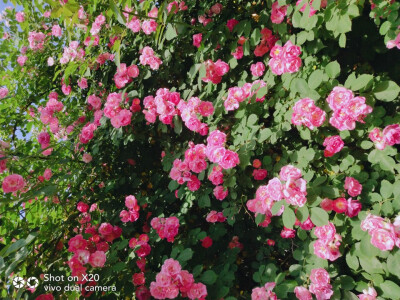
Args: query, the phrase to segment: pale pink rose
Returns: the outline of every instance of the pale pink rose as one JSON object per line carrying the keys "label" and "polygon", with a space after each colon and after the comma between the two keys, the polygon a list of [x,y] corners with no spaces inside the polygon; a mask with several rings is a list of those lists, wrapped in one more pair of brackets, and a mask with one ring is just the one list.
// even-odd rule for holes
{"label": "pale pink rose", "polygon": [[216,198],[217,199],[221,201],[225,199],[228,194],[228,190],[227,187],[225,191],[225,189],[221,184],[220,186],[216,186],[213,191],[213,193]]}
{"label": "pale pink rose", "polygon": [[190,288],[187,294],[188,298],[191,299],[205,299],[207,295],[207,290],[206,286],[202,283],[193,283]]}
{"label": "pale pink rose", "polygon": [[92,161],[92,156],[88,153],[84,153],[82,159],[83,162],[88,163]]}
{"label": "pale pink rose", "polygon": [[115,117],[111,118],[111,124],[116,128],[120,128],[120,127],[129,125],[131,122],[131,120],[132,112],[126,109],[122,109]]}
{"label": "pale pink rose", "polygon": [[307,288],[300,286],[296,286],[298,287],[295,287],[294,291],[297,299],[302,300],[312,300],[312,296],[310,292],[309,292]]}
{"label": "pale pink rose", "polygon": [[49,18],[51,14],[51,11],[45,11],[43,14],[43,15],[45,18]]}
{"label": "pale pink rose", "polygon": [[314,100],[307,98],[303,98],[296,102],[293,108],[293,112],[291,120],[292,124],[297,125],[304,125],[308,127],[308,128],[312,130],[316,127],[321,126],[325,120],[326,114],[323,110],[316,106],[315,107]]}
{"label": "pale pink rose", "polygon": [[311,282],[316,285],[322,287],[322,286],[326,286],[330,283],[330,279],[329,274],[325,269],[321,268],[319,268],[311,270],[310,277]]}
{"label": "pale pink rose", "polygon": [[275,201],[279,201],[281,200],[283,196],[282,191],[282,185],[279,179],[278,178],[274,178],[270,180],[269,179],[268,185],[267,183],[266,189],[268,197],[274,200]]}
{"label": "pale pink rose", "polygon": [[265,65],[261,62],[257,62],[256,64],[252,64],[250,69],[253,76],[256,77],[262,76],[265,70]]}
{"label": "pale pink rose", "polygon": [[317,226],[314,233],[318,238],[325,241],[329,241],[334,239],[336,233],[336,229],[334,224],[330,222],[329,221],[328,225],[321,226],[319,227]]}
{"label": "pale pink rose", "polygon": [[324,156],[326,157],[330,157],[337,153],[341,151],[344,145],[344,142],[339,135],[334,136],[326,137],[323,143],[323,146],[327,147],[326,148],[324,151]]}
{"label": "pale pink rose", "polygon": [[218,146],[216,147],[222,146],[225,144],[226,140],[226,134],[218,130],[214,130],[214,131],[210,133],[207,139],[207,146]]}
{"label": "pale pink rose", "polygon": [[358,297],[361,300],[376,300],[376,298],[378,295],[376,291],[373,287],[368,287],[368,289],[364,289],[363,292],[363,294],[359,294]]}
{"label": "pale pink rose", "polygon": [[62,30],[60,26],[58,25],[53,25],[52,30],[52,35],[56,37],[61,37],[62,35]]}
{"label": "pale pink rose", "polygon": [[24,22],[25,18],[25,13],[23,12],[17,12],[15,17],[16,17],[17,22],[22,23],[20,22]]}
{"label": "pale pink rose", "polygon": [[369,138],[374,142],[375,146],[378,150],[382,150],[386,147],[386,143],[383,136],[381,129],[377,128],[374,128],[369,134]]}
{"label": "pale pink rose", "polygon": [[90,105],[92,105],[93,109],[98,110],[101,108],[102,102],[100,98],[94,95],[89,95],[87,100]]}
{"label": "pale pink rose", "polygon": [[326,100],[328,103],[330,108],[335,111],[347,105],[354,96],[353,92],[343,87],[334,87],[330,94],[328,96]]}
{"label": "pale pink rose", "polygon": [[350,196],[355,197],[356,197],[361,194],[362,190],[362,185],[355,179],[351,177],[346,177],[345,180],[344,188]]}
{"label": "pale pink rose", "polygon": [[277,24],[283,23],[282,22],[287,13],[287,5],[281,6],[279,6],[278,1],[277,1],[272,4],[271,18],[271,22]]}
{"label": "pale pink rose", "polygon": [[49,57],[47,61],[48,66],[53,66],[54,64],[54,58],[53,57]]}
{"label": "pale pink rose", "polygon": [[392,146],[396,144],[400,144],[400,128],[399,124],[393,124],[386,126],[383,130],[383,138],[386,144]]}
{"label": "pale pink rose", "polygon": [[148,35],[157,30],[157,22],[154,20],[144,20],[142,24],[142,29],[145,34]]}
{"label": "pale pink rose", "polygon": [[384,227],[384,219],[381,217],[373,215],[369,213],[366,217],[361,223],[361,229],[364,231],[371,231],[371,230]]}
{"label": "pale pink rose", "polygon": [[52,178],[52,173],[51,169],[47,169],[49,168],[45,169],[43,176],[46,180],[50,180],[51,176]]}
{"label": "pale pink rose", "polygon": [[15,192],[24,188],[25,186],[25,182],[22,176],[18,174],[11,174],[13,175],[8,175],[8,176],[4,178],[2,185],[3,191],[5,193]]}
{"label": "pale pink rose", "polygon": [[9,92],[7,88],[5,87],[1,87],[0,90],[0,99],[1,99],[5,98],[8,94]]}
{"label": "pale pink rose", "polygon": [[91,266],[95,268],[98,267],[103,267],[105,263],[106,259],[106,256],[104,252],[102,251],[97,251],[93,253],[90,256],[89,262]]}
{"label": "pale pink rose", "polygon": [[22,56],[18,56],[17,61],[17,62],[21,67],[24,66],[24,65],[28,58],[28,57],[24,55]]}
{"label": "pale pink rose", "polygon": [[127,68],[127,75],[132,78],[135,78],[139,76],[139,69],[136,65],[132,65]]}
{"label": "pale pink rose", "polygon": [[241,59],[243,57],[244,53],[243,46],[238,46],[235,50],[235,51],[231,53],[235,59]]}
{"label": "pale pink rose", "polygon": [[198,48],[200,47],[202,39],[202,33],[198,33],[200,34],[194,34],[193,37],[193,45]]}
{"label": "pale pink rose", "polygon": [[290,178],[294,180],[300,178],[302,175],[301,170],[291,165],[289,165],[282,167],[282,168],[279,175],[281,179],[282,180],[286,181]]}
{"label": "pale pink rose", "polygon": [[370,231],[371,237],[371,244],[383,251],[390,250],[392,250],[395,245],[395,241],[396,239],[395,235],[391,232],[387,230],[383,229],[374,229]]}
{"label": "pale pink rose", "polygon": [[283,228],[280,234],[282,238],[290,239],[295,237],[296,231],[293,229],[291,229],[284,227],[284,230]]}
{"label": "pale pink rose", "polygon": [[88,83],[86,78],[82,78],[80,79],[79,79],[77,83],[80,88],[82,89],[86,89],[88,87]]}
{"label": "pale pink rose", "polygon": [[224,155],[219,162],[219,165],[224,169],[229,169],[234,167],[240,163],[238,154],[237,153],[230,150],[226,150]]}

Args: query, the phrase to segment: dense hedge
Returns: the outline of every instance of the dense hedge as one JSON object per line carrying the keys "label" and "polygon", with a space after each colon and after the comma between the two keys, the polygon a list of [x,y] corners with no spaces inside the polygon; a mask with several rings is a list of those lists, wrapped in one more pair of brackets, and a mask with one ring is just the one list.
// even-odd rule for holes
{"label": "dense hedge", "polygon": [[[224,299],[358,299],[398,299],[400,294],[400,158],[396,146],[400,141],[399,88],[400,76],[400,3],[393,1],[313,0],[244,1],[118,1],[37,0],[16,1],[2,12],[0,27],[0,112],[0,168],[3,194],[0,203],[0,273],[2,285],[1,299],[75,299],[81,296],[93,299],[155,298]],[[17,287],[11,283],[15,276],[40,278],[36,288]],[[51,276],[77,276],[74,281],[65,280],[48,281]],[[69,291],[66,287],[81,283],[83,291]],[[50,285],[61,289],[49,291]]]}

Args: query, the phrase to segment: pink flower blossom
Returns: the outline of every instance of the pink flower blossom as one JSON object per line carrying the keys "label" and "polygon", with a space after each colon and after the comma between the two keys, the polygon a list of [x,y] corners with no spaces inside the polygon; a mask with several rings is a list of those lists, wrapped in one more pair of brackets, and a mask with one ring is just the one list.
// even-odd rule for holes
{"label": "pink flower blossom", "polygon": [[6,177],[5,177],[2,183],[2,188],[4,193],[16,192],[24,188],[25,186],[25,182],[22,176],[18,174],[13,174]]}
{"label": "pink flower blossom", "polygon": [[202,33],[198,33],[200,34],[194,34],[193,37],[193,45],[198,48],[200,47],[202,39]]}
{"label": "pink flower blossom", "polygon": [[351,177],[346,177],[345,180],[344,188],[350,196],[355,197],[356,197],[361,194],[362,190],[362,185],[355,179]]}
{"label": "pink flower blossom", "polygon": [[279,6],[278,1],[277,1],[272,4],[271,18],[271,22],[277,24],[283,23],[282,22],[287,13],[287,5],[281,6]]}
{"label": "pink flower blossom", "polygon": [[103,267],[105,263],[106,259],[106,256],[104,252],[102,251],[96,251],[90,255],[90,257],[89,262],[91,266],[95,268],[98,267]]}
{"label": "pink flower blossom", "polygon": [[312,296],[310,292],[309,292],[307,288],[300,286],[296,286],[298,287],[295,287],[294,291],[297,299],[302,300],[312,300]]}
{"label": "pink flower blossom", "polygon": [[216,198],[217,199],[221,201],[225,199],[228,194],[228,190],[226,187],[226,191],[224,187],[220,185],[221,186],[216,186],[213,191],[213,193]]}
{"label": "pink flower blossom", "polygon": [[62,30],[60,26],[58,25],[53,25],[52,28],[52,35],[56,37],[61,37],[62,35]]}
{"label": "pink flower blossom", "polygon": [[297,125],[304,125],[308,127],[308,128],[312,130],[316,127],[321,126],[325,120],[326,114],[323,110],[316,106],[315,107],[314,100],[309,98],[305,98],[296,102],[293,108],[293,112],[291,120],[292,124]]}
{"label": "pink flower blossom", "polygon": [[17,21],[17,22],[21,23],[25,21],[25,13],[23,12],[17,12],[15,16],[15,17]]}
{"label": "pink flower blossom", "polygon": [[265,70],[265,65],[261,62],[257,62],[256,64],[252,64],[251,67],[251,72],[254,77],[258,77],[262,76]]}
{"label": "pink flower blossom", "polygon": [[326,137],[323,143],[323,146],[327,147],[326,148],[324,151],[324,156],[326,157],[330,157],[337,153],[341,151],[344,145],[344,142],[339,135],[335,135],[335,136]]}
{"label": "pink flower blossom", "polygon": [[235,19],[231,19],[229,20],[228,20],[226,25],[228,28],[231,33],[233,29],[233,28],[240,22]]}

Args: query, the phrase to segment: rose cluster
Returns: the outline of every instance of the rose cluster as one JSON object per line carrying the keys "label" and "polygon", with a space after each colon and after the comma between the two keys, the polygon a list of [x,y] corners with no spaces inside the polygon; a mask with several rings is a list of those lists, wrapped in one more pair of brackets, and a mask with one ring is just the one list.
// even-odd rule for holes
{"label": "rose cluster", "polygon": [[171,258],[164,261],[160,272],[156,276],[156,281],[150,283],[150,294],[156,299],[173,299],[178,297],[180,291],[182,297],[187,297],[190,299],[204,300],[207,295],[207,289],[205,285],[201,283],[195,283],[192,274],[185,270],[182,270],[180,263],[176,260]]}
{"label": "rose cluster", "polygon": [[371,237],[371,244],[383,251],[392,250],[396,246],[400,248],[400,216],[397,216],[393,224],[379,216],[376,216],[369,213],[365,219],[361,223],[361,229],[364,231],[368,231],[368,233]]}
{"label": "rose cluster", "polygon": [[175,237],[178,233],[179,227],[179,220],[177,217],[161,218],[156,217],[152,219],[150,225],[151,223],[152,228],[154,228],[161,239],[162,239],[166,238],[168,242],[173,242]]}
{"label": "rose cluster", "polygon": [[[252,83],[246,83],[241,87],[232,87],[228,89],[228,95],[224,102],[224,106],[227,111],[235,110],[239,108],[239,104],[249,97],[256,95],[259,89],[266,86],[265,82],[261,80],[257,80]],[[256,99],[257,102],[262,102],[265,100],[265,96]]]}
{"label": "rose cluster", "polygon": [[273,34],[271,30],[267,28],[263,28],[261,31],[261,40],[259,44],[256,47],[254,51],[254,55],[258,57],[262,57],[263,56],[275,46],[276,41],[280,40],[277,36],[273,35]]}
{"label": "rose cluster", "polygon": [[140,207],[137,202],[137,200],[134,195],[130,195],[125,198],[125,205],[129,210],[130,211],[124,210],[122,210],[120,214],[121,221],[125,223],[130,222],[135,222],[139,217],[139,213]]}
{"label": "rose cluster", "polygon": [[131,82],[133,77],[134,78],[138,77],[139,73],[139,69],[136,65],[132,65],[128,67],[127,67],[125,63],[121,63],[115,75],[114,76],[114,81],[118,89],[125,87],[125,85]]}
{"label": "rose cluster", "polygon": [[272,290],[275,286],[277,284],[274,282],[268,282],[262,287],[253,288],[251,296],[251,300],[278,300],[277,296],[276,295]]}
{"label": "rose cluster", "polygon": [[98,229],[94,226],[89,226],[85,229],[85,233],[92,235],[87,241],[80,233],[68,241],[69,246],[68,251],[74,254],[68,262],[68,264],[72,272],[72,276],[78,276],[79,280],[78,283],[84,283],[83,275],[85,275],[87,269],[84,265],[88,263],[94,268],[104,266],[106,259],[105,251],[106,253],[110,247],[107,242],[111,242],[122,234],[122,229],[117,226],[113,226],[108,223],[102,223]]}
{"label": "rose cluster", "polygon": [[[144,258],[149,255],[151,251],[151,248],[149,244],[148,245],[149,239],[148,235],[144,234],[141,234],[137,239],[135,238],[130,239],[129,243],[129,247],[136,250],[135,251],[136,255],[140,258]],[[139,267],[143,272],[146,261],[145,259],[138,264]]]}
{"label": "rose cluster", "polygon": [[211,116],[214,112],[214,107],[212,102],[207,101],[203,101],[196,97],[191,97],[187,102],[181,99],[178,104],[177,108],[184,123],[186,127],[192,131],[197,132],[203,136],[208,134],[208,126],[206,123],[202,123],[197,115],[199,114],[203,117]]}
{"label": "rose cluster", "polygon": [[275,45],[271,50],[270,54],[271,58],[268,65],[270,66],[272,72],[277,75],[281,75],[285,73],[294,73],[298,71],[302,63],[299,56],[301,53],[301,49],[299,46],[293,45],[291,41],[287,41],[284,46]]}
{"label": "rose cluster", "polygon": [[318,239],[313,246],[314,250],[314,254],[323,259],[327,259],[333,261],[337,259],[341,255],[339,249],[342,239],[340,235],[336,233],[336,229],[333,223],[329,222],[329,224],[315,228],[314,234],[316,235]]}
{"label": "rose cluster", "polygon": [[321,126],[325,120],[326,116],[325,111],[314,105],[314,100],[309,98],[305,98],[296,102],[293,108],[293,112],[291,120],[292,124],[297,125],[304,125],[312,130],[316,127]]}
{"label": "rose cluster", "polygon": [[392,146],[396,144],[400,144],[400,128],[399,124],[394,124],[386,126],[383,130],[383,131],[379,128],[375,128],[369,133],[369,137],[374,143],[376,148],[380,150],[382,150],[386,148],[386,146]]}
{"label": "rose cluster", "polygon": [[158,70],[160,65],[162,64],[162,62],[160,58],[156,56],[155,57],[154,51],[151,47],[147,46],[140,50],[140,52],[141,54],[139,58],[141,64],[145,66],[145,65],[149,65],[152,70]]}
{"label": "rose cluster", "polygon": [[343,87],[334,87],[330,94],[328,96],[326,100],[333,111],[333,113],[329,121],[329,123],[340,131],[347,130],[353,130],[355,127],[356,121],[364,123],[363,119],[367,116],[366,115],[372,112],[372,107],[371,107],[365,103],[366,98],[359,96],[355,98],[352,91],[347,89]]}
{"label": "rose cluster", "polygon": [[322,268],[312,269],[310,275],[311,283],[308,290],[305,286],[299,286],[295,287],[294,291],[297,299],[302,300],[312,300],[312,296],[311,293],[315,295],[317,300],[321,300],[330,299],[333,294],[332,286],[330,283],[330,279],[329,274],[326,270]]}
{"label": "rose cluster", "polygon": [[116,128],[118,128],[129,125],[131,122],[132,112],[127,109],[125,109],[121,108],[122,103],[122,94],[113,92],[108,95],[107,100],[104,107],[104,115],[108,118],[110,118],[112,126]]}
{"label": "rose cluster", "polygon": [[[194,191],[199,189],[201,184],[198,178],[190,172],[199,173],[207,168],[206,158],[213,163],[217,163],[221,169],[230,169],[239,164],[239,158],[237,153],[231,150],[225,148],[226,134],[218,130],[214,130],[207,138],[207,145],[201,144],[194,145],[193,143],[189,143],[190,148],[185,151],[185,160],[175,159],[173,166],[170,172],[170,177],[175,180],[180,184],[187,182],[189,190]],[[223,181],[221,171],[215,169],[209,179],[215,183],[222,183]]]}
{"label": "rose cluster", "polygon": [[213,84],[217,84],[221,82],[222,76],[226,74],[229,70],[229,65],[223,61],[219,59],[215,62],[211,60],[207,60],[205,63],[206,72],[206,76],[201,79],[205,82],[210,82],[210,80]]}

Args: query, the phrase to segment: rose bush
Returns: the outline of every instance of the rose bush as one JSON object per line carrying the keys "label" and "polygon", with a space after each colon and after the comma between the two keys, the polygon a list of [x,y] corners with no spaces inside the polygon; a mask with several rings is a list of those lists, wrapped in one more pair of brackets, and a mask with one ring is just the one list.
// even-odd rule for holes
{"label": "rose bush", "polygon": [[[386,0],[358,1],[354,0],[202,1],[101,0],[91,1],[63,0],[14,1],[0,15],[0,125],[0,176],[2,184],[0,206],[0,253],[1,299],[55,299],[60,298],[121,299],[135,295],[136,299],[325,299],[396,299],[400,296],[400,156],[397,146],[400,142],[399,85],[400,3]],[[64,291],[69,281],[57,282],[62,291],[49,291],[44,274],[75,276],[74,284],[82,284],[82,291]],[[33,276],[41,279],[37,288],[16,288],[10,283],[16,275],[26,278]],[[88,279],[87,274],[99,274],[95,281]]]}

